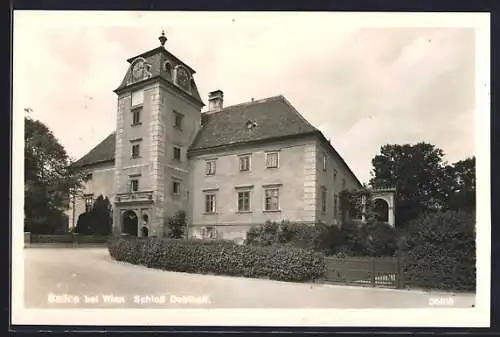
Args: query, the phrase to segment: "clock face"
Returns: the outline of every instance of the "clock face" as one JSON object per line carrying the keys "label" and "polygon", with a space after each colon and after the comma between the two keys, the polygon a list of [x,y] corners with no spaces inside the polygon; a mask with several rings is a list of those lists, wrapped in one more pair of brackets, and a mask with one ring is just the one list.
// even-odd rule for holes
{"label": "clock face", "polygon": [[144,63],[142,62],[137,62],[134,66],[132,72],[132,76],[134,81],[138,81],[142,79],[144,76],[144,69],[145,71]]}
{"label": "clock face", "polygon": [[179,67],[177,70],[177,74],[176,78],[177,80],[177,84],[186,90],[188,89],[189,77],[188,73],[187,72],[184,68]]}
{"label": "clock face", "polygon": [[143,61],[145,60],[139,60],[133,65],[131,77],[131,81],[134,82],[140,81],[148,78],[151,77],[150,66],[150,65],[145,62]]}

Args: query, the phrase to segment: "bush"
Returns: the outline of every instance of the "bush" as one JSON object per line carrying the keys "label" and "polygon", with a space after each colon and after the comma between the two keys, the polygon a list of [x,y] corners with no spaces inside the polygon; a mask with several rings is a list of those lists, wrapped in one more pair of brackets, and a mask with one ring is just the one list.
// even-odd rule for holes
{"label": "bush", "polygon": [[338,251],[347,256],[363,256],[378,257],[393,256],[397,249],[398,236],[394,228],[387,224],[387,223],[375,221],[364,223],[350,221],[343,224],[341,229],[342,241],[342,248]]}
{"label": "bush", "polygon": [[246,245],[261,246],[267,246],[272,245],[278,243],[278,238],[279,224],[275,222],[267,221],[264,225],[256,226],[252,226],[248,231],[246,235],[245,243]]}
{"label": "bush", "polygon": [[223,275],[265,278],[276,280],[301,282],[314,280],[323,277],[326,271],[323,255],[312,251],[293,247],[273,246],[262,247],[258,246],[243,246],[227,240],[216,240],[206,241],[193,239],[185,240],[162,238],[145,238],[114,236],[108,240],[108,249],[110,254],[114,259],[134,264],[138,264],[153,268],[179,272],[198,273],[204,274],[209,273]]}
{"label": "bush", "polygon": [[474,290],[476,282],[475,231],[475,219],[474,214],[461,211],[449,211],[429,214],[425,214],[408,224],[405,235],[400,244],[399,254],[403,264],[405,282],[410,286],[451,290]]}
{"label": "bush", "polygon": [[322,224],[311,225],[303,224],[287,221],[283,221],[279,223],[267,221],[264,225],[252,227],[247,233],[245,244],[256,246],[267,246],[276,244],[280,244],[305,249],[310,249],[328,254],[335,250],[341,244],[341,237],[339,229],[333,226],[329,226]]}

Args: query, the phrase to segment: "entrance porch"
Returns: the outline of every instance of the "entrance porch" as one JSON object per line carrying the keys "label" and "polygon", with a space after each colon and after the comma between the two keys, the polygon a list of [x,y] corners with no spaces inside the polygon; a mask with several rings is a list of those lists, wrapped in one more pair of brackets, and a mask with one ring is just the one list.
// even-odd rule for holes
{"label": "entrance porch", "polygon": [[133,236],[146,237],[154,233],[151,226],[153,214],[154,202],[152,196],[152,192],[141,192],[139,193],[126,193],[117,195],[115,204],[114,221],[115,225],[113,229],[114,232]]}

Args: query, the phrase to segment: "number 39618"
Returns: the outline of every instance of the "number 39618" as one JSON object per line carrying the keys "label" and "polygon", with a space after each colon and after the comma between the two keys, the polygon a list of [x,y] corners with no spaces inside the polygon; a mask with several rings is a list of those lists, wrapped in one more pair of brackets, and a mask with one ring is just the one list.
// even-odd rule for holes
{"label": "number 39618", "polygon": [[454,300],[452,296],[434,296],[429,298],[429,305],[432,306],[450,306],[454,304]]}

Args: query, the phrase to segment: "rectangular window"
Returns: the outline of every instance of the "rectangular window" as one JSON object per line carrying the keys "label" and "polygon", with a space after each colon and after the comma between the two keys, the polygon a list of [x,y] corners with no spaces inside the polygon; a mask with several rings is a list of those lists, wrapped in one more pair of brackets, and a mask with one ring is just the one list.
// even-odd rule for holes
{"label": "rectangular window", "polygon": [[132,158],[138,158],[140,155],[140,145],[138,144],[133,144],[132,147]]}
{"label": "rectangular window", "polygon": [[346,187],[346,180],[344,179],[342,179],[342,189],[345,189]]}
{"label": "rectangular window", "polygon": [[181,149],[178,147],[174,147],[173,150],[173,159],[176,160],[180,161],[181,159]]}
{"label": "rectangular window", "polygon": [[85,212],[90,212],[92,210],[93,204],[93,194],[88,194],[84,196],[85,200]]}
{"label": "rectangular window", "polygon": [[174,127],[180,130],[182,130],[183,115],[175,111],[174,112]]}
{"label": "rectangular window", "polygon": [[172,184],[172,195],[180,195],[180,182],[176,181],[173,181]]}
{"label": "rectangular window", "polygon": [[326,211],[327,196],[327,192],[326,188],[322,187],[321,190],[321,209],[324,214]]}
{"label": "rectangular window", "polygon": [[336,182],[337,176],[337,171],[338,170],[334,169],[333,180],[334,178],[334,184]]}
{"label": "rectangular window", "polygon": [[130,192],[137,192],[139,189],[139,183],[138,179],[133,179],[131,180],[130,181]]}
{"label": "rectangular window", "polygon": [[238,192],[238,212],[246,212],[250,211],[250,191],[241,191],[243,192]]}
{"label": "rectangular window", "polygon": [[206,194],[205,197],[205,213],[215,213],[216,211],[216,195],[214,194]]}
{"label": "rectangular window", "polygon": [[136,106],[141,105],[144,103],[144,92],[143,90],[140,90],[132,92],[131,103],[132,106]]}
{"label": "rectangular window", "polygon": [[214,160],[209,160],[207,161],[206,162],[205,174],[208,176],[210,176],[215,175],[216,171],[216,161]]}
{"label": "rectangular window", "polygon": [[140,124],[141,110],[140,108],[137,108],[132,110],[132,125],[136,125]]}
{"label": "rectangular window", "polygon": [[335,193],[334,198],[334,217],[336,220],[338,213],[338,197]]}
{"label": "rectangular window", "polygon": [[266,167],[269,168],[277,168],[279,163],[279,157],[278,152],[269,152],[271,153],[266,153]]}
{"label": "rectangular window", "polygon": [[325,153],[323,155],[323,171],[326,171],[327,167],[327,157]]}
{"label": "rectangular window", "polygon": [[265,189],[265,210],[268,211],[278,211],[279,209],[279,189],[277,188],[272,188],[268,189]]}
{"label": "rectangular window", "polygon": [[246,156],[241,156],[239,157],[240,165],[240,171],[249,171],[250,169],[250,156],[248,155],[244,155]]}

